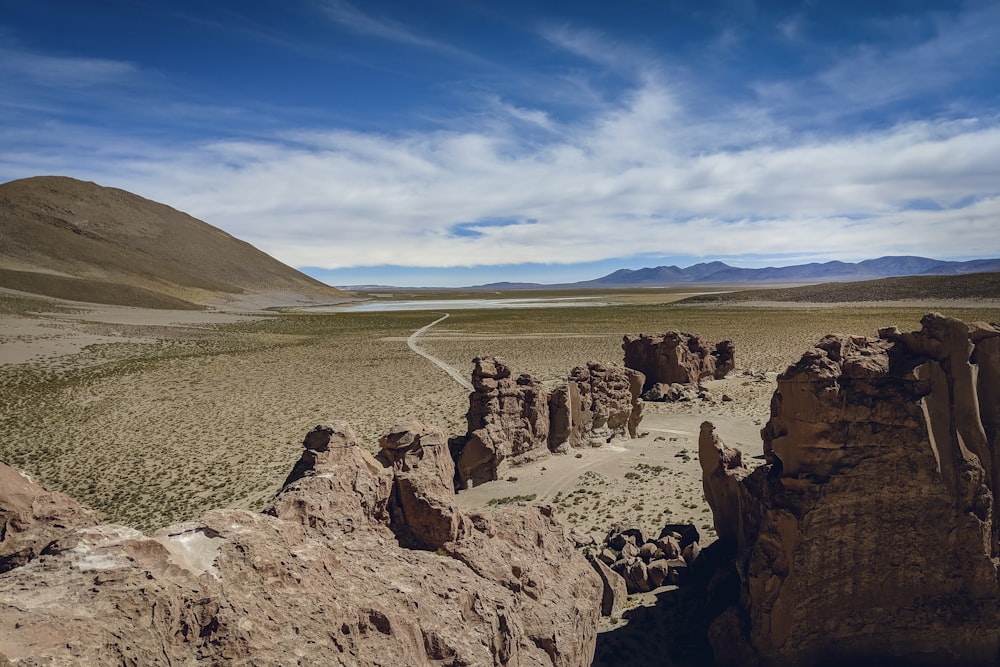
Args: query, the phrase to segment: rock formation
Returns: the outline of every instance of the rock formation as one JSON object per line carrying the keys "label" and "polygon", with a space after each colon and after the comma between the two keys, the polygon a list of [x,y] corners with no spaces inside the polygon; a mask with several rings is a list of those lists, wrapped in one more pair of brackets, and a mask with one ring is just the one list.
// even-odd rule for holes
{"label": "rock formation", "polygon": [[462,517],[453,504],[455,468],[448,447],[447,439],[443,432],[415,421],[397,423],[390,433],[380,440],[381,451],[378,457],[393,467],[394,485],[389,499],[390,523],[403,545],[435,550],[458,537]]}
{"label": "rock formation", "polygon": [[[1000,559],[995,512],[1000,476],[997,435],[1000,400],[1000,326],[966,323],[937,315],[927,315],[916,333],[882,330],[877,339],[839,335],[826,337],[779,377],[769,421],[762,431],[766,463],[747,477],[722,447],[701,447],[713,459],[702,463],[720,531],[736,531],[728,608],[716,617],[709,631],[718,664],[803,665],[859,663],[995,665],[1000,653]],[[734,490],[740,525],[732,520]]]}
{"label": "rock formation", "polygon": [[623,339],[624,363],[626,367],[640,371],[646,377],[641,391],[645,394],[659,384],[666,386],[660,389],[659,394],[666,394],[666,387],[673,384],[699,386],[702,380],[708,378],[720,379],[735,368],[735,345],[730,341],[721,341],[712,348],[702,343],[698,337],[688,333],[672,331],[656,336],[641,334],[637,337],[626,335]]}
{"label": "rock formation", "polygon": [[467,417],[468,433],[454,454],[457,468],[458,486],[462,488],[497,479],[506,467],[530,461],[546,455],[551,451],[564,452],[572,447],[599,446],[614,439],[634,437],[641,418],[641,402],[638,394],[644,379],[641,373],[615,365],[591,362],[585,367],[574,368],[566,382],[549,393],[537,379],[525,373],[514,378],[510,369],[501,358],[474,358],[473,385]]}
{"label": "rock formation", "polygon": [[551,422],[548,445],[552,451],[563,451],[568,447],[599,446],[616,438],[637,438],[636,428],[641,420],[641,403],[639,396],[644,379],[641,373],[627,368],[590,361],[586,367],[577,367],[573,369],[567,382],[553,390],[548,399]]}
{"label": "rock formation", "polygon": [[0,576],[0,660],[22,665],[58,664],[403,665],[585,665],[593,658],[601,593],[601,579],[569,542],[547,508],[531,507],[497,514],[463,515],[447,502],[448,458],[439,433],[421,424],[400,424],[383,441],[383,465],[359,446],[346,423],[317,427],[306,437],[303,457],[264,513],[221,509],[147,536],[123,526],[103,525],[68,530],[44,547],[37,558]]}
{"label": "rock formation", "polygon": [[458,462],[461,482],[464,487],[470,482],[476,484],[495,479],[501,463],[512,464],[526,461],[545,453],[549,430],[549,413],[547,395],[540,382],[525,373],[513,379],[510,369],[502,359],[494,357],[478,358],[473,359],[474,365],[472,380],[474,391],[469,395],[470,406],[467,414],[468,434]]}
{"label": "rock formation", "polygon": [[700,429],[698,454],[703,473],[703,485],[705,497],[713,513],[715,530],[720,540],[735,545],[740,537],[742,523],[740,499],[741,489],[740,484],[749,472],[743,467],[741,451],[726,446],[716,434],[714,425],[710,422],[703,422]]}
{"label": "rock formation", "polygon": [[65,494],[49,492],[36,484],[27,476],[8,466],[0,464],[0,573],[20,566],[37,557],[45,546],[75,528],[97,524],[98,520],[96,513],[84,507]]}

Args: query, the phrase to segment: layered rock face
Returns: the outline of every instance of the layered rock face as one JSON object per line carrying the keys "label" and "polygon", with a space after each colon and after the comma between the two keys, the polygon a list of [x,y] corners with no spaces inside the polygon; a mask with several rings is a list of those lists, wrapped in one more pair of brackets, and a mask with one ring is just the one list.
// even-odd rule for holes
{"label": "layered rock face", "polygon": [[474,365],[472,380],[474,391],[469,395],[470,406],[467,413],[468,435],[458,463],[463,486],[471,482],[477,484],[495,479],[501,463],[516,464],[537,457],[540,449],[544,454],[549,432],[549,410],[547,393],[541,383],[526,373],[514,378],[510,369],[502,359],[494,357],[480,358],[473,359]]}
{"label": "layered rock face", "polygon": [[402,544],[418,548],[434,550],[458,537],[463,518],[453,504],[455,468],[448,447],[447,439],[443,432],[420,422],[411,421],[397,423],[390,433],[380,439],[381,450],[378,457],[394,469],[394,485],[389,500],[390,522]]}
{"label": "layered rock face", "polygon": [[567,447],[599,446],[616,438],[637,438],[637,428],[641,418],[641,408],[640,393],[644,378],[641,373],[627,368],[594,362],[589,362],[586,367],[577,367],[573,369],[567,382],[553,390],[548,399],[551,418],[548,445],[552,451],[564,451]]}
{"label": "layered rock face", "polygon": [[357,445],[348,425],[319,426],[307,436],[302,458],[264,514],[224,509],[147,536],[123,526],[101,525],[70,530],[44,548],[39,557],[0,576],[0,657],[19,665],[63,664],[402,665],[585,665],[593,659],[601,593],[600,578],[564,536],[564,529],[545,508],[526,508],[498,515],[463,515],[451,506],[445,492],[450,460],[439,432],[418,423],[398,425],[383,441],[382,464]]}
{"label": "layered rock face", "polygon": [[525,373],[514,378],[510,369],[501,358],[474,358],[473,385],[467,416],[468,432],[456,458],[459,486],[463,488],[497,479],[503,469],[547,455],[549,451],[566,452],[570,447],[599,446],[614,439],[634,437],[641,418],[640,390],[644,379],[641,373],[614,365],[591,362],[585,367],[574,368],[566,382],[549,393],[538,380]]}
{"label": "layered rock face", "polygon": [[748,476],[734,457],[702,431],[706,494],[714,509],[719,536],[734,534],[736,582],[731,606],[714,621],[710,633],[719,664],[805,665],[892,660],[913,664],[995,664],[1000,654],[1000,598],[995,510],[1000,477],[997,435],[1000,404],[1000,328],[927,315],[919,332],[880,331],[878,339],[829,335],[778,378],[769,421],[762,432],[767,463]]}
{"label": "layered rock face", "polygon": [[[642,372],[645,377],[642,392],[648,392],[658,385],[665,387],[675,384],[698,386],[704,378],[720,379],[735,368],[735,345],[730,341],[722,341],[713,346],[703,344],[698,337],[688,333],[672,331],[656,336],[642,334],[637,337],[626,335],[623,339],[624,362],[626,367]],[[658,395],[666,395],[667,389],[657,388]]]}

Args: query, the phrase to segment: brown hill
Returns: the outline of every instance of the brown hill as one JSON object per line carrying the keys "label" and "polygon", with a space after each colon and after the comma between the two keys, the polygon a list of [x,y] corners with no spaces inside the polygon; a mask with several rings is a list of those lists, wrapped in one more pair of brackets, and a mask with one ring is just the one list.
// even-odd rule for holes
{"label": "brown hill", "polygon": [[243,241],[189,215],[125,191],[65,177],[46,176],[18,180],[0,185],[0,286],[53,297],[101,303],[162,308],[198,308],[204,305],[243,301],[252,296],[271,295],[277,300],[337,300],[345,294],[289,267]]}
{"label": "brown hill", "polygon": [[789,288],[751,290],[694,296],[675,303],[681,304],[700,303],[724,303],[766,301],[824,303],[868,302],[875,301],[979,299],[993,300],[1000,299],[1000,273],[978,273],[974,274],[951,276],[918,276],[889,278],[867,281],[828,283]]}

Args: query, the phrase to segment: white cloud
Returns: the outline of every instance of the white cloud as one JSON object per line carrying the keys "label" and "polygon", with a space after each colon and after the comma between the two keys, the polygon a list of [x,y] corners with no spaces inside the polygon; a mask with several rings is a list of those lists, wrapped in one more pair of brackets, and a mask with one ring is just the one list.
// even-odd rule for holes
{"label": "white cloud", "polygon": [[[647,253],[699,256],[782,255],[841,258],[912,254],[942,257],[1000,254],[1000,117],[905,121],[884,129],[806,135],[776,120],[787,110],[786,101],[823,85],[839,90],[850,85],[852,73],[869,66],[873,74],[858,78],[857,96],[904,71],[901,59],[883,53],[855,54],[817,80],[758,86],[761,102],[725,105],[706,116],[695,82],[674,80],[647,54],[610,43],[599,34],[562,27],[547,30],[549,42],[626,75],[628,90],[616,96],[589,88],[587,76],[556,75],[587,92],[585,117],[567,122],[545,109],[490,91],[478,96],[484,103],[446,129],[384,133],[318,127],[290,129],[261,138],[184,145],[123,139],[110,131],[53,124],[26,138],[24,130],[0,130],[0,175],[63,173],[127,189],[187,211],[295,265],[334,268],[386,264],[420,267],[582,262]],[[343,0],[324,2],[333,19],[357,32],[420,47],[448,49],[401,24],[374,19]],[[38,72],[78,72],[82,80],[111,81],[130,75],[127,63],[42,60],[33,65]],[[945,53],[958,53],[956,25],[946,24],[935,40]],[[472,226],[482,220],[533,220],[534,224]],[[928,63],[933,44],[910,49]],[[456,224],[479,234],[454,234]]]}
{"label": "white cloud", "polygon": [[427,37],[412,27],[391,19],[375,17],[362,11],[346,0],[318,0],[318,7],[331,20],[359,34],[372,36],[385,40],[419,48],[433,50],[444,54],[469,60],[480,61],[479,56],[444,42]]}
{"label": "white cloud", "polygon": [[36,85],[79,87],[99,86],[133,81],[139,70],[134,64],[124,61],[110,59],[77,57],[63,57],[32,53],[28,51],[8,48],[0,48],[0,77],[28,81]]}
{"label": "white cloud", "polygon": [[[187,211],[254,243],[292,265],[334,268],[385,263],[427,267],[528,262],[569,263],[651,252],[694,255],[809,253],[857,257],[899,252],[937,256],[1000,255],[998,173],[1000,126],[997,122],[922,122],[901,125],[890,130],[798,145],[768,145],[740,151],[676,151],[670,138],[685,131],[668,91],[652,82],[623,99],[619,109],[583,125],[561,127],[557,138],[544,144],[518,144],[513,133],[427,132],[397,136],[338,131],[299,133],[270,141],[216,143],[150,159],[134,155],[129,186]],[[481,226],[479,236],[449,235],[449,227],[488,218],[537,219],[536,225]],[[937,202],[944,210],[909,210],[914,200]]]}

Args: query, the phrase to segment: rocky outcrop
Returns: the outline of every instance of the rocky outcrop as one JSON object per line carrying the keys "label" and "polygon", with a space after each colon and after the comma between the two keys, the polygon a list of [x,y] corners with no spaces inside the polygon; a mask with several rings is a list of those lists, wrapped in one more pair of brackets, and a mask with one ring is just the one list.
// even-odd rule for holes
{"label": "rocky outcrop", "polygon": [[97,524],[98,520],[97,514],[81,505],[67,495],[48,491],[34,482],[25,474],[0,462],[0,573],[20,566],[37,557],[45,546],[74,529]]}
{"label": "rocky outcrop", "polygon": [[574,447],[599,446],[617,438],[636,437],[636,430],[641,419],[641,403],[639,395],[643,380],[642,373],[612,364],[594,362],[573,369],[567,381],[549,392],[532,375],[522,374],[515,379],[510,369],[501,358],[474,358],[473,385],[467,417],[468,432],[454,453],[459,489],[500,478],[503,469],[545,456],[551,451],[565,452]]}
{"label": "rocky outcrop", "polygon": [[[779,377],[768,423],[762,431],[766,463],[740,482],[736,490],[739,515],[729,607],[715,618],[710,633],[718,664],[800,665],[862,663],[994,665],[1000,648],[1000,599],[996,510],[1000,476],[996,417],[1000,400],[1000,326],[966,323],[937,315],[927,315],[916,333],[882,330],[877,339],[840,335],[826,337]],[[722,448],[703,448],[715,463],[704,463],[707,489],[723,489],[714,500],[726,531],[733,530],[731,481],[744,474]]]}
{"label": "rocky outcrop", "polygon": [[727,446],[716,434],[714,425],[710,422],[703,422],[700,428],[698,457],[703,473],[703,486],[705,497],[713,513],[715,529],[720,541],[736,544],[741,533],[742,522],[740,496],[741,492],[741,483],[748,473],[742,462],[742,455],[740,451]]}
{"label": "rocky outcrop", "polygon": [[[564,535],[564,529],[546,508],[530,507],[495,515],[464,515],[449,507],[443,489],[449,463],[441,461],[441,434],[421,424],[398,425],[383,441],[382,464],[358,446],[348,426],[338,422],[309,432],[301,461],[263,514],[224,509],[147,536],[123,526],[101,525],[68,532],[46,546],[37,559],[0,576],[0,658],[21,665],[57,664],[400,665],[585,665],[592,661],[601,594],[601,580]],[[441,530],[441,516],[456,517],[455,534]],[[445,539],[435,550],[407,548],[405,541],[414,538],[425,547]]]}
{"label": "rocky outcrop", "polygon": [[549,432],[549,411],[547,394],[541,383],[526,373],[513,379],[510,369],[502,359],[494,357],[473,359],[474,365],[472,380],[474,391],[469,395],[470,406],[467,414],[468,434],[458,462],[461,485],[477,484],[497,478],[497,472],[504,462],[508,465],[526,461],[545,453]]}
{"label": "rocky outcrop", "polygon": [[378,457],[392,467],[394,480],[389,502],[390,512],[390,525],[404,545],[430,550],[435,550],[458,537],[462,516],[453,504],[455,468],[449,450],[446,436],[439,430],[416,421],[405,421],[396,424],[390,433],[380,439],[381,452]]}
{"label": "rocky outcrop", "polygon": [[627,439],[637,437],[636,429],[641,419],[641,409],[640,392],[644,379],[640,372],[614,365],[591,362],[585,367],[575,367],[566,383],[556,388],[549,396],[549,410],[551,417],[548,446],[553,451],[564,451],[569,447],[599,446],[617,438]]}
{"label": "rocky outcrop", "polygon": [[[640,371],[646,377],[641,391],[645,394],[659,384],[667,387],[674,384],[698,387],[702,380],[708,378],[720,379],[735,368],[735,345],[729,340],[722,341],[713,346],[705,345],[696,335],[675,331],[671,331],[657,336],[642,334],[637,337],[628,335],[623,338],[624,363],[626,367]],[[664,396],[667,391],[661,387],[659,393]]]}

